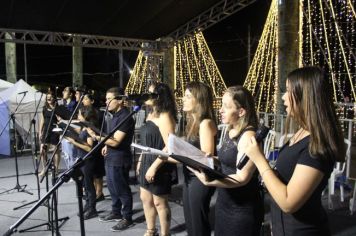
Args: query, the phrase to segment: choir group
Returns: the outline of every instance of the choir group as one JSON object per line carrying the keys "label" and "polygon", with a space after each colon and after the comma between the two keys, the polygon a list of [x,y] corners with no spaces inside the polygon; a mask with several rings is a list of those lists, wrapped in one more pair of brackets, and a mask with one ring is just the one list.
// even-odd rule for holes
{"label": "choir group", "polygon": [[[186,229],[188,236],[209,235],[213,233],[218,236],[241,235],[260,235],[264,218],[264,205],[263,196],[267,191],[271,197],[271,228],[273,235],[330,235],[327,216],[321,204],[321,195],[327,183],[335,162],[343,159],[344,153],[343,137],[328,90],[328,81],[321,70],[316,67],[304,67],[292,71],[287,77],[286,90],[282,98],[287,112],[287,128],[293,122],[296,128],[294,134],[281,148],[275,166],[270,166],[255,138],[258,122],[253,97],[247,89],[241,86],[228,87],[222,98],[222,105],[220,109],[221,122],[229,127],[218,152],[216,148],[218,129],[213,106],[213,95],[210,87],[201,82],[191,82],[187,84],[183,99],[184,129],[181,135],[185,140],[206,154],[206,158],[213,161],[216,169],[229,177],[224,179],[211,179],[202,171],[196,170],[170,157],[167,158],[151,154],[141,154],[135,166],[139,182],[140,192],[147,228],[145,236],[162,235],[170,235],[171,212],[168,200],[172,186],[178,182],[177,165],[183,165],[183,206]],[[84,219],[97,218],[96,202],[103,199],[103,176],[106,175],[107,186],[112,200],[111,211],[99,217],[100,222],[116,222],[111,231],[121,231],[132,226],[133,204],[132,193],[129,184],[129,174],[134,159],[131,150],[135,129],[135,122],[133,118],[128,118],[105,143],[101,151],[92,155],[82,168],[85,193]],[[82,101],[79,107],[76,119],[80,124],[88,124],[72,129],[78,137],[67,135],[62,143],[62,153],[68,167],[79,157],[83,157],[131,112],[123,99],[124,91],[119,88],[109,88],[106,93],[106,106],[108,115],[103,116],[96,107],[92,94],[85,94],[81,100],[82,91],[66,87],[63,92],[63,105],[72,113],[78,101]],[[145,146],[167,151],[168,135],[175,132],[177,121],[177,112],[175,98],[169,86],[163,83],[151,83],[148,92],[158,94],[145,102],[146,119],[140,130],[140,143]],[[46,159],[46,152],[59,141],[60,134],[52,130],[63,120],[56,112],[56,94],[49,89],[40,124],[41,151],[44,163]],[[217,194],[215,209],[214,225],[210,225],[210,203],[215,190]],[[245,154],[249,161],[241,168],[237,168],[237,164]],[[56,152],[54,164],[58,171],[60,155]],[[155,224],[158,215],[159,227]]]}

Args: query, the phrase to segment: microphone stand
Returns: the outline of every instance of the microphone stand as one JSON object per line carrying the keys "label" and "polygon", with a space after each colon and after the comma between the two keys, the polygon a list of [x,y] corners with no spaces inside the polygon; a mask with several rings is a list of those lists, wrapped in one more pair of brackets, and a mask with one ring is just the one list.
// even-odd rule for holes
{"label": "microphone stand", "polygon": [[7,190],[0,193],[1,194],[9,192],[12,190],[17,190],[17,192],[24,192],[32,195],[34,194],[24,189],[28,186],[26,185],[20,185],[19,182],[18,162],[17,150],[16,145],[17,145],[16,140],[16,130],[15,115],[18,109],[26,95],[26,93],[23,93],[23,96],[15,109],[15,111],[11,113],[9,118],[3,129],[0,134],[0,136],[2,135],[6,128],[10,123],[10,119],[12,122],[14,131],[13,134],[13,138],[14,142],[15,142],[13,146],[14,150],[15,161],[16,179],[16,185],[14,188],[10,189]]}
{"label": "microphone stand", "polygon": [[[56,183],[34,206],[30,209],[16,222],[2,235],[7,236],[11,235],[15,232],[17,232],[17,228],[39,207],[39,206],[65,182],[68,182],[70,178],[77,179],[77,174],[80,168],[84,163],[88,159],[100,148],[104,145],[107,140],[113,135],[120,126],[135,114],[140,108],[139,104],[118,124],[111,130],[109,134],[105,137],[89,152],[82,158],[78,158],[74,165],[64,172],[59,176]],[[84,222],[83,215],[83,208],[82,201],[80,197],[80,192],[82,192],[81,186],[77,183],[78,205],[79,209],[80,221],[81,236],[85,236]],[[75,181],[78,182],[80,181]]]}
{"label": "microphone stand", "polygon": [[[47,162],[44,171],[44,175],[40,178],[40,183],[42,183],[44,178],[48,176],[48,172],[50,168],[51,169],[52,179],[52,188],[54,187],[57,181],[56,176],[56,171],[53,162],[54,157],[64,137],[64,136],[68,129],[84,97],[84,93],[80,98],[80,99],[71,115],[71,116],[57,144],[56,145],[50,158]],[[60,227],[70,218],[68,217],[58,218],[58,209],[57,207],[58,203],[57,194],[58,193],[54,192],[52,198],[52,208],[51,206],[52,212],[50,219],[51,217],[51,222],[52,226],[50,227],[52,231],[52,234],[54,234],[54,230],[56,231],[56,235],[59,235],[59,227]],[[47,225],[46,223],[42,224],[22,230],[21,232],[45,225]],[[55,107],[51,115],[51,119],[53,119],[54,111],[55,113]],[[73,175],[73,179],[76,180],[80,177]],[[46,132],[46,135],[48,135],[49,127],[48,125]],[[62,222],[59,226],[58,222],[60,221]],[[54,223],[56,225],[53,225],[53,221]],[[53,214],[54,216],[54,221],[53,218]],[[81,190],[82,192],[82,188],[81,186]]]}
{"label": "microphone stand", "polygon": [[[20,230],[19,233],[25,232],[39,227],[46,226],[47,226],[47,230],[51,230],[53,236],[54,235],[53,218],[53,209],[53,205],[50,206],[49,201],[48,199],[43,205],[47,207],[47,222],[45,223],[40,224],[27,228]],[[57,105],[57,101],[55,101],[54,106],[52,110],[49,122],[47,125],[46,130],[44,137],[44,140],[46,140],[48,136],[49,132],[53,119],[55,111],[55,109]],[[39,182],[38,171],[39,165],[38,163],[36,170],[36,174],[38,189],[38,200],[33,201],[22,206],[16,208],[16,209],[14,207],[14,210],[19,209],[19,208],[36,202],[41,199],[40,194]],[[47,145],[44,145],[44,146],[41,153],[40,154],[44,159],[45,154],[47,157],[47,153],[48,149]],[[50,190],[49,189],[48,173],[46,173],[45,176],[46,182],[45,180],[46,186],[46,191]],[[57,220],[58,221],[62,221],[61,225],[59,227],[65,223],[65,221],[69,219],[68,217],[64,217]],[[52,164],[50,168],[54,170]],[[53,172],[51,176],[54,176]],[[52,184],[54,184],[53,181],[52,179]]]}
{"label": "microphone stand", "polygon": [[[25,145],[27,142],[28,138],[31,133],[31,129],[33,126],[34,136],[34,152],[32,152],[33,159],[35,160],[35,172],[34,172],[36,179],[37,189],[38,199],[19,206],[12,209],[15,210],[16,210],[26,206],[32,204],[36,202],[40,199],[40,187],[38,175],[39,162],[38,160],[37,151],[38,144],[37,144],[36,125],[36,118],[38,111],[39,106],[41,102],[43,95],[43,93],[41,93],[41,96],[37,105],[34,106],[36,106],[35,112],[31,121],[29,129],[27,132],[26,137],[24,143],[22,147],[21,154],[23,150]],[[36,104],[36,98],[35,100],[35,104]]]}

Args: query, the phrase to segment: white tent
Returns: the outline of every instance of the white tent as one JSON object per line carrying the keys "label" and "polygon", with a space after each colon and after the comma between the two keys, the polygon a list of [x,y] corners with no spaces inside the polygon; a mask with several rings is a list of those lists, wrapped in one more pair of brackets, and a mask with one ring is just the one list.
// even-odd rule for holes
{"label": "white tent", "polygon": [[13,83],[0,79],[0,92],[14,85],[13,84]]}
{"label": "white tent", "polygon": [[[13,127],[12,121],[8,122],[10,115],[14,113],[16,124],[16,128],[18,132],[23,138],[27,136],[27,132],[29,129],[37,106],[38,104],[38,114],[42,113],[42,109],[45,101],[45,95],[43,95],[29,85],[21,79],[11,87],[7,89],[0,92],[0,132],[3,131],[2,135],[0,137],[0,154],[6,155],[10,155],[11,151],[10,146],[10,134],[9,129]],[[36,132],[38,132],[39,119],[39,115],[35,116],[36,126]],[[32,134],[30,135],[27,141],[30,142],[34,130],[32,130]],[[23,99],[16,112],[15,111],[16,107],[20,102],[23,97]]]}

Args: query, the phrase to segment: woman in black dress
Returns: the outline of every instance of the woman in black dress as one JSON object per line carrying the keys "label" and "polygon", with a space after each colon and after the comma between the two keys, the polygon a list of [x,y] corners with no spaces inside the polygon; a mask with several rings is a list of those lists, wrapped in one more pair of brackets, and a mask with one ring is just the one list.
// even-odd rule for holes
{"label": "woman in black dress", "polygon": [[[84,175],[84,182],[86,199],[86,203],[84,207],[84,220],[86,220],[97,216],[96,205],[96,193],[94,183],[95,170],[97,167],[98,159],[102,158],[97,155],[93,155],[86,160],[84,166],[81,168]],[[78,158],[82,158],[98,143],[88,133],[87,128],[82,128],[79,132],[79,138],[81,142],[70,137],[66,136],[65,137],[70,143],[74,145],[77,150]],[[97,126],[98,122],[98,115],[96,110],[91,106],[82,106],[79,110],[78,116],[78,120],[82,122],[87,122],[92,125]]]}
{"label": "woman in black dress", "polygon": [[[39,135],[41,144],[40,149],[40,156],[42,164],[42,170],[39,174],[39,176],[44,175],[44,167],[47,161],[47,154],[49,149],[54,147],[58,143],[59,139],[59,135],[51,130],[56,127],[57,119],[56,114],[55,116],[54,111],[56,104],[56,97],[54,93],[50,88],[46,95],[46,100],[45,105],[41,114],[39,126]],[[54,163],[56,171],[58,171],[60,160],[60,154],[59,156],[60,151],[58,148],[54,157]]]}
{"label": "woman in black dress", "polygon": [[197,171],[194,172],[204,185],[217,187],[218,194],[215,207],[215,236],[236,235],[244,236],[249,235],[259,235],[263,216],[263,204],[255,165],[249,160],[241,169],[237,169],[237,164],[243,156],[246,144],[255,134],[255,130],[257,126],[257,118],[254,107],[254,101],[250,92],[241,86],[235,86],[227,89],[222,99],[222,106],[220,110],[222,122],[229,125],[229,130],[218,153],[218,159],[221,165],[221,172],[236,180],[225,179],[213,180],[208,179],[206,175]]}
{"label": "woman in black dress", "polygon": [[327,183],[335,162],[343,160],[345,152],[342,134],[328,90],[328,82],[319,68],[315,67],[306,67],[295,70],[288,75],[286,86],[286,92],[282,97],[288,116],[286,127],[289,127],[290,119],[296,122],[299,126],[293,137],[282,147],[273,172],[266,159],[260,150],[255,139],[251,138],[246,151],[249,158],[256,164],[266,187],[273,199],[271,206],[272,232],[274,236],[283,235],[330,235],[327,216],[321,202],[321,194]]}
{"label": "woman in black dress", "polygon": [[[183,100],[183,110],[187,115],[187,123],[185,132],[185,136],[188,142],[192,144],[206,153],[213,154],[215,153],[216,145],[215,141],[216,139],[217,130],[213,108],[213,99],[211,89],[205,84],[201,82],[190,82],[187,85]],[[183,190],[183,205],[186,228],[189,236],[203,236],[212,234],[209,220],[210,205],[210,201],[215,189],[214,187],[208,187],[202,184],[196,176],[185,166],[183,166],[184,179]]]}
{"label": "woman in black dress", "polygon": [[[105,200],[104,194],[103,191],[103,176],[105,176],[105,167],[104,158],[101,154],[99,150],[98,152],[97,152],[92,155],[95,155],[99,157],[94,159],[98,162],[96,162],[96,167],[94,170],[94,182],[96,193],[96,201],[100,201]],[[95,106],[95,100],[93,94],[89,93],[85,94],[83,98],[82,103],[84,107],[92,107],[96,112],[98,116],[98,125],[102,123],[103,118],[101,114],[97,108]]]}
{"label": "woman in black dress", "polygon": [[[137,167],[139,173],[140,191],[140,195],[143,205],[147,226],[146,236],[157,235],[155,224],[156,218],[158,213],[160,223],[161,235],[169,235],[171,214],[168,202],[168,196],[171,191],[172,181],[172,173],[176,167],[175,164],[167,163],[159,158],[155,155],[143,154],[139,159]],[[146,123],[141,129],[140,139],[142,145],[162,150],[166,148],[169,133],[174,133],[177,113],[174,98],[172,92],[169,87],[165,84],[160,83],[155,86],[154,93],[158,94],[158,98],[147,101],[146,105],[151,107]]]}

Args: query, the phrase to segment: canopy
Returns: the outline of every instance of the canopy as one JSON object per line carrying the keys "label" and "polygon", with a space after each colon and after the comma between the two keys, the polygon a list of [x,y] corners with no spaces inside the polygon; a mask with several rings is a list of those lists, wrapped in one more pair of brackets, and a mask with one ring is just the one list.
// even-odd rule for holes
{"label": "canopy", "polygon": [[14,85],[12,84],[14,83],[11,83],[7,81],[0,79],[0,92]]}
{"label": "canopy", "polygon": [[[7,155],[11,155],[10,142],[10,138],[12,139],[12,135],[10,136],[10,127],[13,128],[13,125],[11,121],[9,121],[9,117],[13,114],[15,119],[16,127],[16,131],[22,136],[23,142],[27,135],[27,132],[30,128],[32,119],[35,118],[34,120],[36,125],[35,130],[31,129],[31,133],[27,140],[30,144],[34,136],[34,132],[38,132],[39,116],[34,117],[35,112],[37,105],[39,108],[37,113],[41,113],[45,100],[45,96],[29,85],[21,79],[16,83],[12,86],[0,92],[0,132],[2,132],[0,139],[0,154]],[[15,111],[18,105],[18,108],[16,112]]]}

